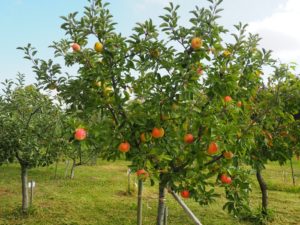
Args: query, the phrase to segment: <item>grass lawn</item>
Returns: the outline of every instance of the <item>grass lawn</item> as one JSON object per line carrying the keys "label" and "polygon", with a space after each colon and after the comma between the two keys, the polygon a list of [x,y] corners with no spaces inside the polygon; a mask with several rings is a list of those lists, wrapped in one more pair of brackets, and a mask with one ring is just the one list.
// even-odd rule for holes
{"label": "grass lawn", "polygon": [[[111,163],[101,161],[95,166],[82,166],[77,168],[74,180],[64,178],[65,163],[61,163],[58,167],[58,177],[54,180],[54,166],[29,170],[29,179],[35,180],[37,185],[34,191],[34,207],[30,216],[22,217],[20,210],[21,201],[19,168],[16,164],[0,167],[0,224],[29,225],[125,225],[136,224],[136,192],[131,196],[126,195],[127,185],[127,163],[122,161]],[[274,212],[274,220],[269,224],[280,225],[300,225],[300,161],[294,160],[294,165],[297,177],[296,186],[292,186],[289,165],[281,167],[276,164],[271,163],[263,173],[270,188],[269,197],[270,201],[269,206]],[[223,197],[215,202],[208,206],[200,206],[191,200],[185,201],[199,218],[203,225],[241,225],[251,224],[250,222],[240,221],[232,217],[222,210],[222,206],[225,201]],[[152,187],[146,181],[143,203],[143,221],[145,225],[155,225],[156,214],[157,196],[156,186]],[[193,223],[176,202],[172,199],[172,195],[167,194],[167,203],[169,210],[169,225],[192,225]],[[253,181],[253,192],[251,196],[251,205],[256,209],[260,203],[260,195],[257,184]]]}

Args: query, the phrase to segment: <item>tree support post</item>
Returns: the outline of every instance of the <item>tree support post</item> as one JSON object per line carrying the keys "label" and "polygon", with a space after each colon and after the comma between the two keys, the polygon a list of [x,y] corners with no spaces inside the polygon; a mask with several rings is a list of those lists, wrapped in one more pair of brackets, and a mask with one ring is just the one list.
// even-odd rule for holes
{"label": "tree support post", "polygon": [[159,197],[158,206],[157,221],[157,225],[163,225],[164,219],[165,203],[165,187],[166,187],[165,183],[161,180],[160,179],[159,186]]}
{"label": "tree support post", "polygon": [[67,177],[68,171],[69,166],[70,162],[69,160],[66,160],[66,164],[65,173],[65,179]]}
{"label": "tree support post", "polygon": [[33,202],[33,182],[31,179],[30,184],[30,205],[32,208]]}
{"label": "tree support post", "polygon": [[168,208],[169,207],[165,206],[164,213],[164,225],[167,225],[168,223]]}
{"label": "tree support post", "polygon": [[170,190],[171,195],[174,197],[174,198],[184,210],[193,221],[196,225],[202,225],[202,224],[199,220],[194,214],[188,207],[184,202],[174,191]]}
{"label": "tree support post", "polygon": [[292,159],[290,159],[290,164],[291,168],[292,176],[293,185],[295,186],[296,185],[295,178],[294,169]]}
{"label": "tree support post", "polygon": [[127,194],[130,195],[131,195],[131,169],[129,168],[127,172],[127,180],[128,184],[127,189]]}
{"label": "tree support post", "polygon": [[142,225],[142,198],[143,186],[143,182],[140,178],[138,181],[138,202],[137,217],[138,225]]}

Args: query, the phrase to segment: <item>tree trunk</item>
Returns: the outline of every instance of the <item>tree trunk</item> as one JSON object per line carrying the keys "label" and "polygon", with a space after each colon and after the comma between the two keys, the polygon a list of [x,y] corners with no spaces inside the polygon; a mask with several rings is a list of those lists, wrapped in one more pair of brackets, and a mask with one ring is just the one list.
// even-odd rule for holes
{"label": "tree trunk", "polygon": [[26,166],[22,165],[21,166],[21,174],[22,190],[22,212],[25,213],[28,211],[29,204],[28,191],[28,170]]}
{"label": "tree trunk", "polygon": [[138,225],[142,225],[142,198],[143,186],[143,182],[140,178],[138,181],[138,202],[137,217],[137,223]]}
{"label": "tree trunk", "polygon": [[295,177],[293,165],[292,159],[290,159],[290,164],[291,168],[292,176],[293,185],[295,186],[296,185],[295,181]]}
{"label": "tree trunk", "polygon": [[159,186],[159,197],[158,206],[157,221],[157,225],[163,225],[164,219],[165,203],[165,189],[166,185],[165,182],[162,181],[162,179],[160,179]]}
{"label": "tree trunk", "polygon": [[70,179],[73,179],[75,174],[76,160],[73,160],[73,162],[71,170]]}
{"label": "tree trunk", "polygon": [[261,171],[259,170],[257,170],[256,175],[261,191],[262,195],[262,215],[266,216],[268,214],[267,209],[268,211],[268,197],[267,186],[261,174]]}

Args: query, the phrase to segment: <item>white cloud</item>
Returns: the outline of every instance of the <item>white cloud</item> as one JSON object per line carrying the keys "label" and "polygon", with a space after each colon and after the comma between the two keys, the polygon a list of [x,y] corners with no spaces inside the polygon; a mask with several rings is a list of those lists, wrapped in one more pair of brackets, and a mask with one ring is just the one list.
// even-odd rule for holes
{"label": "white cloud", "polygon": [[300,15],[300,0],[287,0],[285,4],[281,4],[275,11],[271,16],[267,17],[260,21],[256,21],[249,23],[251,32],[259,33],[263,39],[261,45],[266,48],[274,51],[274,55],[280,58],[284,62],[295,62],[300,64],[300,31],[299,27]]}

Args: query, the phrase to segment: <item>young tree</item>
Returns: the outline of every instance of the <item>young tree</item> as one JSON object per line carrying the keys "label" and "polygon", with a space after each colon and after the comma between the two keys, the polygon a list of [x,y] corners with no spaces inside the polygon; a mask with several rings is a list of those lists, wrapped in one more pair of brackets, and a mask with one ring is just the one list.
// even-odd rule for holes
{"label": "young tree", "polygon": [[[211,4],[209,8],[196,8],[192,11],[191,26],[179,26],[178,7],[171,4],[166,8],[166,14],[161,17],[163,21],[158,28],[151,19],[136,25],[130,37],[125,37],[115,32],[115,25],[106,4],[99,0],[90,0],[90,6],[85,8],[84,16],[77,18],[77,13],[72,13],[63,18],[64,22],[61,26],[68,38],[54,43],[55,56],[63,58],[67,67],[76,66],[78,74],[71,76],[62,72],[62,66],[50,60],[46,61],[35,57],[36,50],[29,45],[23,48],[26,57],[33,62],[33,68],[41,85],[46,89],[55,86],[59,95],[66,105],[66,111],[77,112],[88,118],[96,112],[101,112],[101,116],[95,121],[94,126],[88,127],[89,135],[88,139],[100,141],[102,147],[101,158],[113,160],[123,156],[130,160],[133,171],[144,171],[152,182],[157,179],[159,186],[159,199],[157,221],[158,225],[163,224],[165,189],[181,192],[183,197],[192,197],[201,204],[207,204],[218,195],[214,191],[215,184],[225,187],[229,201],[225,206],[229,211],[238,212],[247,205],[245,199],[249,185],[246,174],[240,166],[241,159],[254,144],[255,133],[249,133],[253,125],[252,112],[253,103],[251,98],[262,85],[262,79],[258,76],[263,67],[273,63],[270,57],[270,52],[258,49],[259,37],[252,34],[246,35],[246,26],[237,23],[232,43],[225,43],[222,38],[228,31],[216,22],[219,17],[221,0],[208,0]],[[212,176],[217,181],[211,182]],[[90,44],[93,39],[97,42]]]}
{"label": "young tree", "polygon": [[21,169],[22,193],[22,210],[25,214],[28,208],[28,169],[39,166],[45,166],[53,162],[55,159],[59,150],[60,136],[61,131],[59,126],[61,113],[58,107],[53,104],[49,97],[40,93],[40,92],[34,85],[24,86],[23,80],[23,76],[19,76],[18,83],[14,85],[12,81],[6,81],[1,103],[0,130],[0,150],[1,154],[0,163],[7,159],[11,161],[16,159],[20,165]]}

